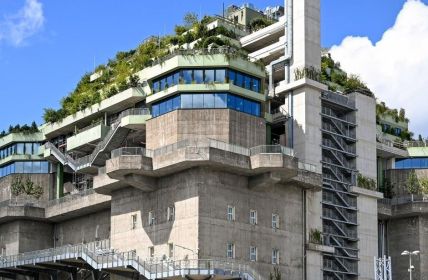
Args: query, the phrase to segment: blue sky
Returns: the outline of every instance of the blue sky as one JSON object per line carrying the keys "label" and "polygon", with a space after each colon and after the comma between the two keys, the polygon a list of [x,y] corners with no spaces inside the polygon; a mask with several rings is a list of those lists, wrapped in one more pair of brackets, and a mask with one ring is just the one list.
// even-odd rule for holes
{"label": "blue sky", "polygon": [[[0,0],[0,96],[2,101],[0,111],[0,129],[7,129],[9,124],[30,123],[35,120],[39,125],[42,121],[43,108],[48,107],[58,108],[60,99],[73,89],[77,82],[84,73],[93,69],[94,59],[96,64],[104,63],[118,51],[134,48],[145,38],[151,35],[163,34],[171,32],[175,24],[180,23],[185,12],[192,11],[201,14],[221,13],[223,1],[217,0],[202,1],[198,0],[173,1],[161,0],[154,1],[110,0]],[[379,40],[385,30],[393,25],[396,17],[405,1],[398,0],[322,0],[322,46],[327,47],[339,43],[348,35],[367,36],[373,41]],[[261,8],[270,5],[283,4],[283,1],[271,0],[253,0],[252,3]],[[43,6],[33,18],[28,18],[28,13],[18,12],[27,6],[27,12],[37,11],[39,1]],[[7,30],[14,23],[21,23],[22,19],[27,25],[16,31]],[[226,6],[234,2],[225,1]]]}

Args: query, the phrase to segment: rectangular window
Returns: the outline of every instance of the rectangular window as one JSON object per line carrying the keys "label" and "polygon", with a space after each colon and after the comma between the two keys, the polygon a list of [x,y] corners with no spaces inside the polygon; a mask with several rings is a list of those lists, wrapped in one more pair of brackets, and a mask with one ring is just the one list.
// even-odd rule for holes
{"label": "rectangular window", "polygon": [[234,95],[228,94],[227,97],[227,108],[234,109],[235,111],[236,107],[236,99]]}
{"label": "rectangular window", "polygon": [[215,108],[214,103],[214,94],[209,93],[207,94],[202,94],[204,95],[203,100],[204,98],[204,106],[202,107],[207,108]]}
{"label": "rectangular window", "polygon": [[166,87],[166,79],[164,78],[163,77],[160,81],[160,91],[163,91]]}
{"label": "rectangular window", "polygon": [[170,221],[174,221],[175,217],[175,206],[169,206],[167,209],[167,220]]}
{"label": "rectangular window", "polygon": [[238,111],[243,111],[244,109],[244,99],[240,97],[236,96],[235,99],[235,109]]}
{"label": "rectangular window", "polygon": [[275,229],[279,229],[279,215],[277,214],[272,214],[272,228]]}
{"label": "rectangular window", "polygon": [[235,256],[235,247],[234,243],[227,243],[227,250],[226,254],[227,258],[229,258],[233,259]]}
{"label": "rectangular window", "polygon": [[227,220],[230,221],[234,221],[235,219],[235,208],[234,206],[230,206],[230,204],[227,208]]}
{"label": "rectangular window", "polygon": [[167,106],[166,102],[161,102],[159,105],[160,110],[158,111],[160,111],[160,115],[167,113],[167,108],[166,104]]}
{"label": "rectangular window", "polygon": [[205,75],[204,78],[204,82],[207,83],[211,83],[215,81],[215,70],[213,69],[208,69],[203,72],[205,72],[204,75]]}
{"label": "rectangular window", "polygon": [[168,245],[169,249],[169,258],[172,258],[170,259],[174,258],[174,247],[173,243],[169,243]]}
{"label": "rectangular window", "polygon": [[159,104],[154,104],[152,107],[152,112],[154,117],[156,117],[160,115],[160,110],[159,106],[160,108]]}
{"label": "rectangular window", "polygon": [[175,110],[180,108],[180,95],[179,95],[175,97],[174,96],[172,103],[172,109]]}
{"label": "rectangular window", "polygon": [[160,91],[160,85],[159,81],[155,81],[154,83],[153,81],[153,92],[156,93]]}
{"label": "rectangular window", "polygon": [[41,162],[36,161],[34,162],[33,163],[33,173],[37,173],[38,174],[42,173],[41,170]]}
{"label": "rectangular window", "polygon": [[216,69],[215,72],[215,82],[220,83],[225,83],[226,81],[226,70],[224,69]]}
{"label": "rectangular window", "polygon": [[154,225],[155,221],[155,219],[153,211],[149,211],[148,216],[148,225],[150,226]]}
{"label": "rectangular window", "polygon": [[149,256],[150,258],[154,258],[155,253],[154,248],[154,246],[150,246],[152,247],[149,247]]}
{"label": "rectangular window", "polygon": [[236,86],[236,72],[234,70],[230,70],[228,71],[229,77],[229,81],[231,84],[235,84]]}
{"label": "rectangular window", "polygon": [[203,70],[194,70],[194,80],[196,84],[202,84],[204,81],[203,74]]}
{"label": "rectangular window", "polygon": [[193,105],[192,94],[182,94],[181,97],[181,108],[193,108]]}
{"label": "rectangular window", "polygon": [[177,72],[173,74],[172,77],[172,85],[177,85],[179,83],[179,79],[180,75],[179,72]]}
{"label": "rectangular window", "polygon": [[251,90],[251,77],[247,76],[248,75],[243,75],[244,77],[244,88],[247,88],[245,89]]}
{"label": "rectangular window", "polygon": [[255,210],[250,210],[250,224],[252,225],[256,225],[257,223],[257,211]]}
{"label": "rectangular window", "polygon": [[238,72],[236,75],[236,80],[235,85],[240,86],[238,87],[243,87],[244,82],[244,78],[243,74],[242,74]]}
{"label": "rectangular window", "polygon": [[272,264],[278,265],[279,263],[279,250],[277,249],[272,249]]}
{"label": "rectangular window", "polygon": [[137,214],[133,214],[135,215],[131,215],[131,229],[136,229],[137,225]]}
{"label": "rectangular window", "polygon": [[254,78],[252,80],[252,90],[256,92],[260,93],[260,79]]}
{"label": "rectangular window", "polygon": [[166,86],[167,88],[173,86],[174,84],[173,78],[173,74],[170,74],[166,79]]}
{"label": "rectangular window", "polygon": [[23,155],[24,153],[24,144],[22,143],[18,143],[17,146],[17,154],[19,155]]}
{"label": "rectangular window", "polygon": [[191,84],[193,80],[193,76],[192,72],[194,71],[191,70],[184,70],[182,71],[184,83],[187,84]]}
{"label": "rectangular window", "polygon": [[25,143],[25,154],[28,154],[29,155],[33,153],[32,148],[32,143]]}
{"label": "rectangular window", "polygon": [[257,247],[253,246],[251,246],[250,249],[250,261],[257,261]]}
{"label": "rectangular window", "polygon": [[163,103],[166,103],[166,112],[171,112],[173,107],[173,100],[171,99],[168,100]]}
{"label": "rectangular window", "polygon": [[215,108],[227,108],[227,94],[217,93],[215,95]]}
{"label": "rectangular window", "polygon": [[256,102],[251,102],[251,114],[256,116],[260,116],[260,104]]}
{"label": "rectangular window", "polygon": [[251,114],[251,106],[252,102],[250,100],[244,99],[243,98],[244,109],[243,111],[248,114]]}
{"label": "rectangular window", "polygon": [[205,94],[197,93],[195,94],[193,94],[193,108],[203,108],[203,103],[204,105],[203,99],[203,95]]}

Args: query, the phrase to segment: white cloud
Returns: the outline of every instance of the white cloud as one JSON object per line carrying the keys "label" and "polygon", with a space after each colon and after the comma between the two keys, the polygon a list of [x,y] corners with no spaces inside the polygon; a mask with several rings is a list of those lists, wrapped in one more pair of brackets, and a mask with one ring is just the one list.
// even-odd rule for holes
{"label": "white cloud", "polygon": [[25,40],[39,31],[43,26],[45,19],[43,13],[43,8],[41,3],[36,0],[26,0],[24,5],[16,14],[10,15],[5,16],[0,22],[0,42],[5,41],[15,46],[19,46],[23,44]]}
{"label": "white cloud", "polygon": [[339,46],[333,46],[330,53],[334,59],[340,62],[343,69],[350,73],[358,74],[368,85],[379,99],[385,101],[389,107],[398,108],[404,108],[411,121],[410,128],[417,134],[428,136],[428,6],[418,0],[407,0],[397,17],[394,25],[386,31],[378,42],[373,43],[366,37],[346,37]]}

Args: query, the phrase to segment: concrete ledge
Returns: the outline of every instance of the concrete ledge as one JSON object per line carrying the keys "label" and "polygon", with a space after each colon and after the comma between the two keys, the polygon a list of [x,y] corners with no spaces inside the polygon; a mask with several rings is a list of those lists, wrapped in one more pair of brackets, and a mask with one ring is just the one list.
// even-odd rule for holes
{"label": "concrete ledge", "polygon": [[128,186],[126,183],[120,180],[110,178],[107,174],[99,174],[99,175],[93,177],[93,187],[96,193],[107,195],[112,193],[111,192]]}
{"label": "concrete ledge", "polygon": [[318,173],[310,172],[312,171],[303,170],[299,169],[296,176],[289,180],[293,182],[300,186],[309,190],[316,191],[321,191],[322,189],[322,175]]}
{"label": "concrete ledge", "polygon": [[306,249],[312,251],[316,251],[324,253],[328,253],[332,254],[335,252],[335,248],[331,246],[328,246],[319,244],[311,243],[307,243],[306,245]]}
{"label": "concrete ledge", "polygon": [[428,214],[428,202],[419,201],[421,202],[409,202],[404,204],[394,205],[387,205],[378,203],[378,214],[384,216],[384,218],[392,219],[422,215]]}
{"label": "concrete ledge", "polygon": [[375,191],[358,187],[354,186],[351,187],[351,192],[355,194],[361,195],[369,197],[376,199],[382,199],[383,197],[383,193],[382,193]]}
{"label": "concrete ledge", "polygon": [[23,218],[31,220],[43,220],[45,217],[45,209],[41,207],[34,206],[28,205],[18,205],[16,206],[12,205],[8,205],[10,206],[0,207],[0,222],[4,222],[16,220],[18,218]]}
{"label": "concrete ledge", "polygon": [[110,207],[111,200],[110,196],[103,195],[96,193],[92,193],[92,194],[74,197],[64,201],[59,201],[59,203],[52,205],[48,205],[45,210],[45,215],[46,219],[57,222],[58,221],[64,220],[84,215],[106,209]]}

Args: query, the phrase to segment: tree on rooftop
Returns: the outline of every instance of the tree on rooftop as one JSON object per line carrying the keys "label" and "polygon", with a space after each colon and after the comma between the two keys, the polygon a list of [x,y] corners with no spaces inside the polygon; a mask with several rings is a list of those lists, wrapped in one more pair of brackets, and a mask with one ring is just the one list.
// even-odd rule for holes
{"label": "tree on rooftop", "polygon": [[185,27],[190,28],[192,27],[199,22],[197,14],[193,12],[189,12],[184,15],[183,22]]}

